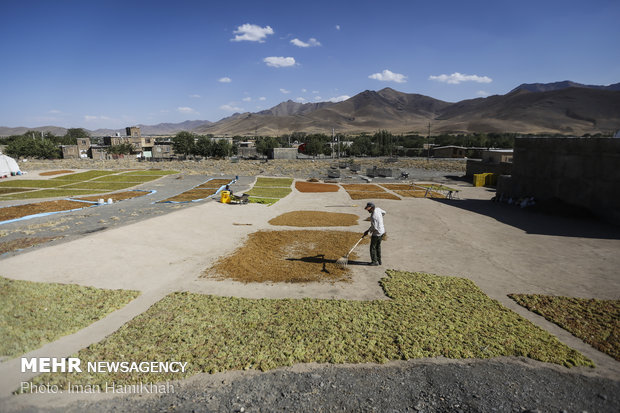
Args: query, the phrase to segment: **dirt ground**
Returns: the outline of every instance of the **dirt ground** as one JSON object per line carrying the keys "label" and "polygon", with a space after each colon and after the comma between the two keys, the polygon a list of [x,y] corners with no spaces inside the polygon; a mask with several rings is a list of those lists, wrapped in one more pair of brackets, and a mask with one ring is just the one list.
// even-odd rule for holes
{"label": "dirt ground", "polygon": [[[80,236],[67,241],[0,258],[1,274],[10,278],[140,290],[143,294],[127,306],[83,331],[61,339],[33,352],[29,356],[53,355],[65,357],[109,334],[171,291],[190,291],[208,294],[257,298],[336,298],[361,300],[386,299],[378,283],[386,268],[464,277],[472,280],[489,296],[558,337],[563,342],[594,361],[596,369],[569,369],[553,367],[559,383],[579,382],[555,397],[566,399],[587,384],[611,401],[604,379],[614,387],[620,380],[620,363],[594,349],[552,323],[523,308],[507,297],[509,293],[531,293],[617,300],[620,296],[620,229],[595,221],[549,216],[490,201],[494,191],[447,178],[443,181],[460,190],[458,200],[407,198],[400,200],[374,200],[377,205],[386,211],[385,224],[390,237],[383,250],[383,268],[360,265],[370,260],[367,246],[358,248],[359,259],[352,261],[350,281],[319,283],[254,283],[200,278],[200,274],[222,257],[230,256],[252,232],[269,229],[268,221],[286,212],[310,209],[327,212],[353,213],[363,218],[367,216],[361,203],[352,203],[347,192],[321,193],[303,193],[295,191],[270,207],[254,204],[237,206],[208,201],[154,215],[145,219]],[[19,373],[18,363],[10,360],[0,365],[0,405],[15,405],[15,398],[6,394],[29,376]],[[21,406],[44,407],[76,401],[81,398],[60,398],[19,396]],[[349,388],[353,397],[358,397],[371,383]],[[360,234],[368,228],[368,222],[361,221],[349,230]],[[503,384],[505,380],[491,367],[485,372]],[[520,369],[508,367],[507,375],[521,375]],[[377,365],[371,371],[380,376],[385,368]],[[529,387],[545,386],[542,376]],[[162,192],[173,177],[158,183]],[[265,387],[264,393],[274,392],[277,387]],[[234,372],[217,377],[239,377]],[[538,367],[547,367],[542,363],[529,363]],[[347,382],[333,381],[336,387]],[[81,400],[94,400],[82,394]],[[287,393],[286,401],[296,397]],[[512,397],[506,389],[506,401]],[[131,263],[119,267],[118,262]],[[442,386],[437,382],[434,391]]]}
{"label": "dirt ground", "polygon": [[[26,163],[20,164],[22,171],[73,169],[135,169],[160,168],[180,171],[186,174],[192,174],[216,176],[220,174],[231,176],[288,176],[306,180],[307,178],[326,176],[329,169],[338,160],[334,159],[276,160],[240,160],[234,163],[229,160],[216,160],[212,159],[191,161],[141,162],[131,158],[125,158],[116,160],[97,160],[89,159],[71,160],[67,159],[51,160],[30,160]],[[442,174],[449,173],[455,175],[462,175],[465,170],[465,160],[459,159],[402,158],[395,162],[387,162],[387,158],[362,158],[354,161],[361,166],[362,173],[374,167],[386,167],[407,170],[415,169],[423,171],[438,171]]]}

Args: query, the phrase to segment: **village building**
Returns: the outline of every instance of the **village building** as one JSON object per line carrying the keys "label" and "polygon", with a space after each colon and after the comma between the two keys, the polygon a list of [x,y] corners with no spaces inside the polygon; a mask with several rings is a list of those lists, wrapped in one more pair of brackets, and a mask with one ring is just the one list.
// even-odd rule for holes
{"label": "village building", "polygon": [[451,146],[443,146],[433,147],[432,150],[433,157],[438,158],[466,158],[466,152],[467,148],[466,147],[450,145]]}
{"label": "village building", "polygon": [[238,142],[237,146],[238,150],[237,155],[241,158],[256,158],[258,155],[255,143],[254,141],[246,141],[242,142]]}
{"label": "village building", "polygon": [[466,176],[472,178],[474,174],[491,173],[499,175],[510,175],[512,171],[512,167],[513,149],[489,149],[481,151],[482,159],[467,159],[466,168]]}

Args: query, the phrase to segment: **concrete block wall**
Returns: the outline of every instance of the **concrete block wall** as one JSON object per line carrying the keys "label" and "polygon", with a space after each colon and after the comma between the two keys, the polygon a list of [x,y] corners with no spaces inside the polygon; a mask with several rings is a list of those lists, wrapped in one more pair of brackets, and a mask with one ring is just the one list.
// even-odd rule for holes
{"label": "concrete block wall", "polygon": [[620,139],[614,138],[516,138],[515,143],[511,185],[514,193],[519,197],[530,196],[543,200],[558,198],[570,204],[586,208],[616,223],[620,223]]}
{"label": "concrete block wall", "polygon": [[512,163],[503,162],[499,163],[492,163],[484,162],[478,159],[468,159],[466,163],[466,176],[472,179],[474,174],[489,173],[495,173],[499,175],[510,175],[512,170]]}
{"label": "concrete block wall", "polygon": [[291,160],[296,159],[298,151],[296,148],[274,148],[269,150],[269,154],[268,155],[269,159],[289,159]]}

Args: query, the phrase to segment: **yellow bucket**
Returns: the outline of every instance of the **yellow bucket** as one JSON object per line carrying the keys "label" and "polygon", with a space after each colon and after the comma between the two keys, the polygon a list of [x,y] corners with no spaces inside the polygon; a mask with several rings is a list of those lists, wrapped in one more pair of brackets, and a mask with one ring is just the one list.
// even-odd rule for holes
{"label": "yellow bucket", "polygon": [[230,191],[222,191],[221,193],[221,197],[220,202],[223,203],[230,203]]}

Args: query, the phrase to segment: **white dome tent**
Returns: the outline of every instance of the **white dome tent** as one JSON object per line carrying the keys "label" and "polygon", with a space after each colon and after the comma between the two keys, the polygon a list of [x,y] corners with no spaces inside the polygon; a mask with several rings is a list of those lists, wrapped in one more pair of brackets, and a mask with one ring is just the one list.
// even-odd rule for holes
{"label": "white dome tent", "polygon": [[22,174],[18,165],[16,161],[12,158],[4,154],[0,153],[0,177],[5,177],[11,175],[20,175]]}

